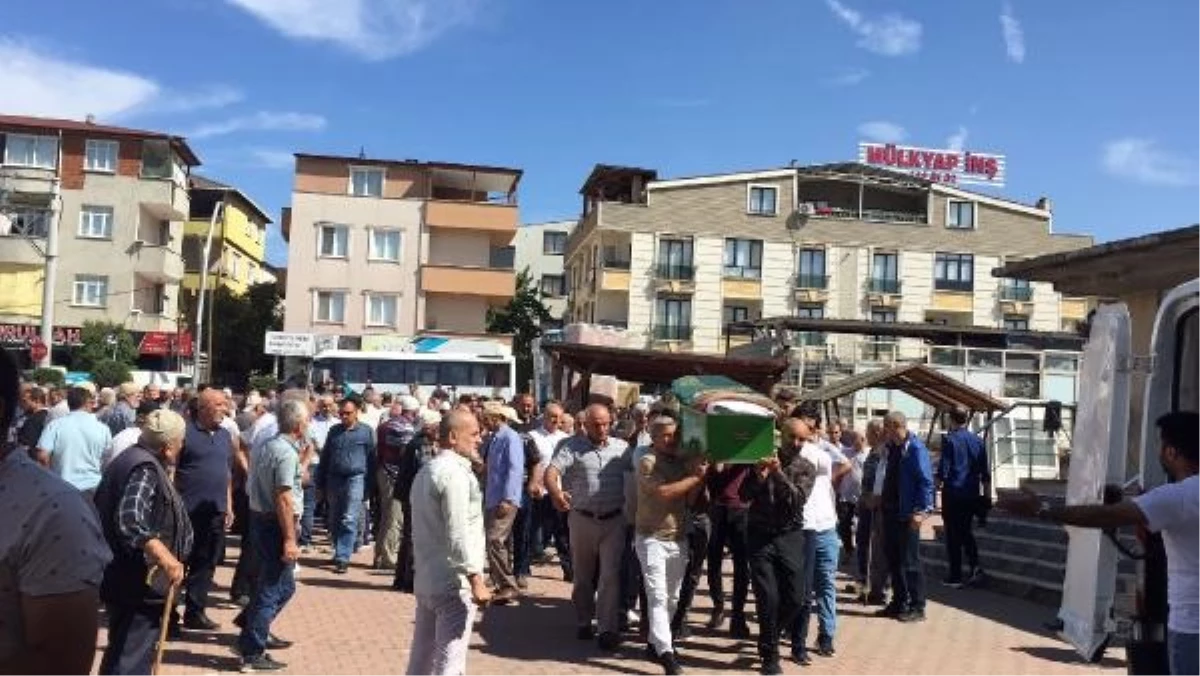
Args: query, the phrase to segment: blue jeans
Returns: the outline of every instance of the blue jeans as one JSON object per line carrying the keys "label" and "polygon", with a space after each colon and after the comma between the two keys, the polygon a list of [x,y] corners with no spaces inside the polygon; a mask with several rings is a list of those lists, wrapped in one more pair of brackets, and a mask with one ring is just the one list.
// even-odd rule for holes
{"label": "blue jeans", "polygon": [[364,474],[344,476],[331,474],[326,478],[327,498],[329,505],[327,521],[334,545],[334,562],[348,563],[355,550],[355,542],[364,493]]}
{"label": "blue jeans", "polygon": [[303,511],[300,522],[300,531],[298,537],[298,544],[302,546],[308,546],[312,544],[316,503],[316,490],[315,485],[310,485],[303,488]]}
{"label": "blue jeans", "polygon": [[251,543],[257,550],[261,560],[257,587],[244,614],[245,622],[238,639],[238,649],[243,658],[252,658],[264,653],[271,625],[295,592],[294,569],[292,564],[285,563],[282,559],[283,545],[283,534],[276,515],[264,513],[252,513],[249,525]]}
{"label": "blue jeans", "polygon": [[1200,634],[1167,631],[1167,642],[1169,658],[1169,666],[1171,674],[1195,674],[1200,673]]}
{"label": "blue jeans", "polygon": [[804,548],[802,584],[802,601],[792,631],[792,649],[794,654],[803,654],[807,649],[807,634],[812,605],[811,599],[815,596],[818,619],[818,646],[832,646],[836,631],[836,576],[840,546],[840,542],[836,527],[822,531],[804,531]]}

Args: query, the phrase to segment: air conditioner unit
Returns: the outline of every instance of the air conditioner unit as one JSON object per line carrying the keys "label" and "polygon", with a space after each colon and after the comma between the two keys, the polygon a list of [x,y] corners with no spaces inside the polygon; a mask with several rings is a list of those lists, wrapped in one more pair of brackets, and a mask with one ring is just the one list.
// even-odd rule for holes
{"label": "air conditioner unit", "polygon": [[816,214],[816,208],[814,204],[810,202],[803,202],[798,205],[797,211],[800,215],[809,216]]}

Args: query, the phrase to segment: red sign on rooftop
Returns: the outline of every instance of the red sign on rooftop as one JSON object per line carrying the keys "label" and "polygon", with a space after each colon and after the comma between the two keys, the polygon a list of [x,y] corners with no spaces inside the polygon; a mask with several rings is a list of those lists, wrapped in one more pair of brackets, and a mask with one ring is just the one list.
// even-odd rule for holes
{"label": "red sign on rooftop", "polygon": [[897,171],[937,183],[952,185],[968,184],[1004,187],[1006,156],[951,149],[931,149],[893,144],[867,143],[859,143],[859,162],[870,166]]}

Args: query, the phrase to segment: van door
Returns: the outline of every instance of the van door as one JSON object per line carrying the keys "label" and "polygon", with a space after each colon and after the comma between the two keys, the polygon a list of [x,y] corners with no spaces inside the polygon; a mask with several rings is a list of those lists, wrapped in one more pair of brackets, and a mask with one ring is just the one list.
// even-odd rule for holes
{"label": "van door", "polygon": [[1198,339],[1198,313],[1200,302],[1200,280],[1193,280],[1175,288],[1163,299],[1156,317],[1151,343],[1153,358],[1153,366],[1146,386],[1141,433],[1142,446],[1140,455],[1139,476],[1142,487],[1148,490],[1166,482],[1166,477],[1157,459],[1159,442],[1155,421],[1163,414],[1177,410],[1200,411],[1198,396]]}
{"label": "van door", "polygon": [[[1101,305],[1094,315],[1089,338],[1083,352],[1072,453],[1067,486],[1067,505],[1102,504],[1105,483],[1123,484],[1129,419],[1131,333],[1128,309],[1123,303]],[[1099,656],[1114,628],[1110,613],[1115,593],[1118,551],[1099,529],[1067,527],[1069,538],[1067,568],[1059,617],[1063,623],[1063,633],[1083,658],[1091,660]]]}

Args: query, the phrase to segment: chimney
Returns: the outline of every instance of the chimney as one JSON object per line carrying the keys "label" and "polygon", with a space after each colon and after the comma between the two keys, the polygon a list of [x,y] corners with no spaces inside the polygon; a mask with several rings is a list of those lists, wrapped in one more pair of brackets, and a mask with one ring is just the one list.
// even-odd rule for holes
{"label": "chimney", "polygon": [[1052,202],[1050,198],[1043,196],[1037,200],[1035,204],[1036,208],[1046,211],[1051,212],[1053,208]]}

